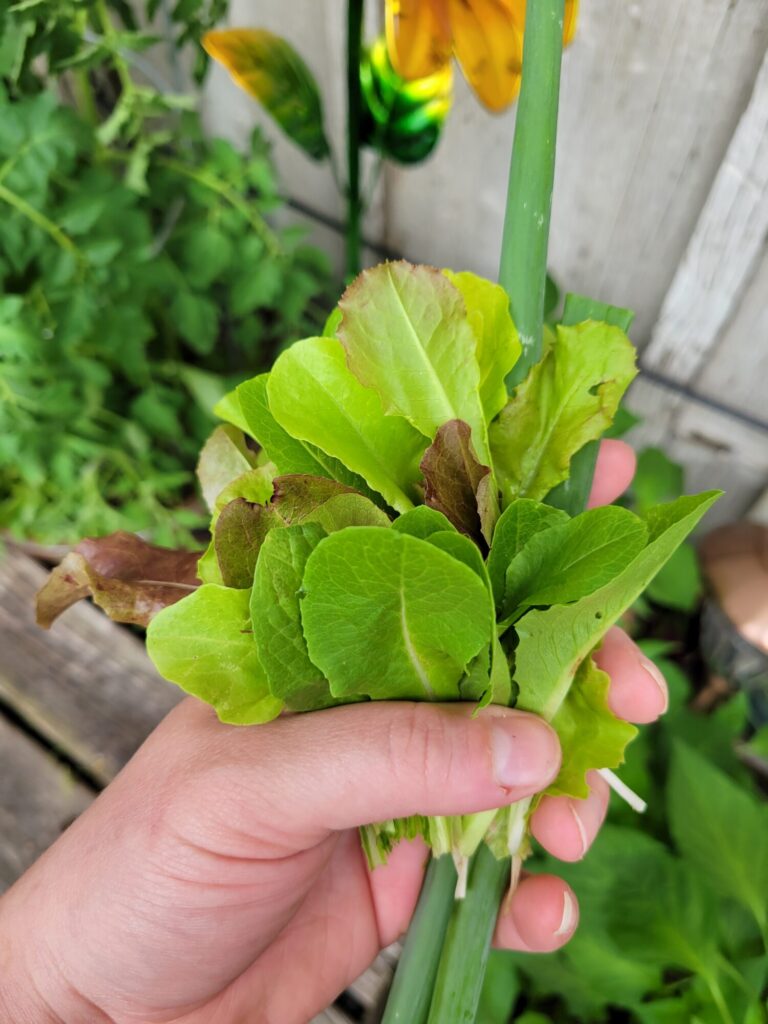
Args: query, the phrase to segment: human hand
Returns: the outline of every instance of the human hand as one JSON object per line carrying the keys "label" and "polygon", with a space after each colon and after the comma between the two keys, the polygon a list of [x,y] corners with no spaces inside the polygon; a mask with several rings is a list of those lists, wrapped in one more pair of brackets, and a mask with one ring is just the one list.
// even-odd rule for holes
{"label": "human hand", "polygon": [[[207,706],[187,699],[164,720],[116,780],[0,902],[0,1017],[15,1023],[55,1021],[124,1024],[304,1024],[407,928],[422,879],[426,852],[420,843],[400,844],[385,867],[368,872],[355,827],[369,822],[416,813],[446,815],[479,811],[511,803],[544,789],[558,772],[560,753],[555,734],[540,718],[494,706],[472,719],[468,706],[380,702],[286,717],[254,729],[222,725]],[[553,950],[570,938],[578,920],[577,901],[562,879],[541,875],[525,878],[499,918],[496,941],[513,949]],[[612,678],[610,701],[615,713],[638,722],[651,721],[667,706],[664,682],[623,633],[611,630],[597,659]],[[533,835],[554,855],[569,861],[584,855],[605,814],[609,792],[597,774],[587,801],[545,797],[532,820]],[[593,499],[609,501],[627,486],[635,463],[627,447],[613,441],[602,447]]]}

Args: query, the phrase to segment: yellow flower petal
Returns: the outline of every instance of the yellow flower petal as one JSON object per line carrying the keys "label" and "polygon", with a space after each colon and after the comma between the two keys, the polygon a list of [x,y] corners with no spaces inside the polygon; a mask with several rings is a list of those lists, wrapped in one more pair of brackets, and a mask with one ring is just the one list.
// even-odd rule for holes
{"label": "yellow flower petal", "polygon": [[512,8],[520,5],[502,0],[449,0],[450,21],[454,42],[454,52],[469,83],[483,104],[495,113],[501,111],[515,99],[520,89],[522,58],[522,24]]}
{"label": "yellow flower petal", "polygon": [[564,46],[569,45],[573,39],[576,31],[579,7],[579,0],[566,0],[565,4],[564,25],[563,42]]}
{"label": "yellow flower petal", "polygon": [[425,77],[441,70],[449,63],[451,55],[450,29],[446,0],[385,0],[386,36],[390,59],[394,68],[402,78],[408,80]]}

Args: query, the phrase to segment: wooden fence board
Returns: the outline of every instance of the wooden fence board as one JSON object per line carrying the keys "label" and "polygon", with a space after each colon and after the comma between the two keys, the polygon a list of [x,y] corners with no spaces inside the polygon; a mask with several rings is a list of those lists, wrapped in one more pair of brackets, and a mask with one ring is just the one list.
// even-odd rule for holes
{"label": "wooden fence board", "polygon": [[675,379],[687,382],[696,374],[718,342],[725,326],[752,275],[763,248],[768,224],[768,58],[766,54],[750,102],[738,126],[665,300],[645,357],[647,364]]}

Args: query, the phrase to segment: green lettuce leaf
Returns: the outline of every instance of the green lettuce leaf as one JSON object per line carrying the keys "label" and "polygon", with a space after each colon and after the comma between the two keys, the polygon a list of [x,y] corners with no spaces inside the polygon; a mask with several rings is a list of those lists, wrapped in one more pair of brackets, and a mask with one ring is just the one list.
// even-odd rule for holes
{"label": "green lettuce leaf", "polygon": [[379,393],[385,413],[403,416],[422,434],[433,440],[440,426],[456,418],[470,425],[473,444],[481,463],[490,465],[485,416],[480,396],[480,371],[476,351],[476,341],[462,296],[440,271],[399,261],[381,265],[363,272],[344,294],[339,304],[344,317],[337,332],[346,350],[350,369],[363,384]]}
{"label": "green lettuce leaf", "polygon": [[444,274],[459,291],[464,299],[469,321],[475,335],[477,358],[480,370],[480,396],[487,422],[490,423],[506,404],[508,397],[505,379],[521,354],[521,344],[509,310],[509,297],[501,286],[469,272],[456,273],[450,270],[443,270]]}
{"label": "green lettuce leaf", "polygon": [[422,539],[426,539],[431,535],[438,532],[449,531],[455,529],[443,513],[423,505],[419,505],[396,518],[392,523],[392,529]]}
{"label": "green lettuce leaf", "polygon": [[303,581],[302,622],[310,657],[329,679],[334,697],[360,693],[378,699],[459,699],[459,683],[470,661],[491,641],[491,605],[489,591],[476,572],[432,544],[396,530],[361,527],[345,529],[322,540],[309,557]]}
{"label": "green lettuce leaf", "polygon": [[324,675],[310,660],[301,626],[300,595],[307,558],[327,533],[318,523],[305,523],[271,531],[262,545],[257,562],[250,605],[253,630],[260,661],[265,670],[271,694],[284,702],[286,707],[295,711],[314,710],[335,703]]}
{"label": "green lettuce leaf", "polygon": [[243,433],[236,426],[228,425],[217,426],[201,450],[197,467],[197,474],[203,498],[210,511],[213,513],[216,500],[227,485],[256,466],[256,457],[247,447]]}
{"label": "green lettuce leaf", "polygon": [[237,588],[247,588],[251,586],[260,549],[269,531],[296,523],[319,522],[328,533],[352,525],[389,526],[389,519],[381,510],[365,497],[337,482],[326,478],[303,475],[290,475],[274,478],[274,492],[269,503],[252,503],[241,498],[233,500],[223,508],[215,522],[213,541],[221,579],[225,585]]}
{"label": "green lettuce leaf", "polygon": [[565,698],[576,668],[627,608],[636,600],[659,569],[717,499],[721,492],[709,491],[695,496],[685,497],[650,512],[646,518],[650,542],[616,578],[596,591],[574,603],[526,613],[515,626],[518,637],[514,678],[519,687],[518,707],[534,712],[551,721]]}
{"label": "green lettuce leaf", "polygon": [[519,497],[540,499],[567,477],[571,457],[589,441],[597,439],[610,424],[623,394],[636,373],[634,348],[620,329],[602,323],[589,321],[571,327],[559,326],[541,361],[533,367],[490,429],[490,443],[493,461],[505,504]]}
{"label": "green lettuce leaf", "polygon": [[599,768],[615,768],[623,763],[626,746],[638,732],[634,726],[616,717],[608,707],[607,698],[610,682],[609,676],[597,667],[591,657],[587,657],[581,664],[566,697],[551,722],[559,736],[563,755],[561,770],[556,780],[546,791],[550,794],[585,798],[590,794],[585,776],[588,771]]}
{"label": "green lettuce leaf", "polygon": [[223,395],[213,407],[213,414],[225,422],[233,425],[247,434],[251,433],[247,422],[241,408],[237,391],[237,387]]}
{"label": "green lettuce leaf", "polygon": [[647,527],[641,519],[628,510],[617,506],[607,506],[587,511],[561,524],[535,534],[507,567],[504,598],[501,610],[503,618],[514,617],[527,607],[566,604],[586,596],[618,576],[645,546],[648,536]]}
{"label": "green lettuce leaf", "polygon": [[509,565],[535,535],[554,526],[569,522],[569,517],[565,512],[529,499],[517,499],[506,508],[499,518],[494,531],[487,564],[495,601],[498,607],[502,606],[506,583],[506,573]]}
{"label": "green lettuce leaf", "polygon": [[280,425],[293,436],[314,444],[328,454],[343,461],[347,468],[360,475],[372,489],[382,495],[387,503],[399,511],[410,509],[417,499],[417,488],[421,477],[418,464],[429,441],[400,416],[385,416],[377,393],[361,385],[347,367],[342,347],[335,338],[310,338],[295,344],[279,357],[270,373],[267,385],[269,408]]}
{"label": "green lettuce leaf", "polygon": [[279,714],[283,704],[270,694],[265,674],[260,664],[252,634],[249,609],[249,591],[206,584],[176,604],[166,608],[153,619],[147,631],[147,650],[160,674],[189,693],[211,704],[222,721],[233,724],[251,724],[269,721]]}
{"label": "green lettuce leaf", "polygon": [[[495,521],[490,521],[487,513],[485,522],[481,521],[478,493],[481,485],[491,472],[489,467],[481,465],[472,446],[469,425],[459,420],[452,420],[440,427],[431,446],[427,450],[420,464],[425,483],[425,504],[442,512],[458,530],[477,541],[492,535]],[[484,513],[491,510],[485,505]]]}

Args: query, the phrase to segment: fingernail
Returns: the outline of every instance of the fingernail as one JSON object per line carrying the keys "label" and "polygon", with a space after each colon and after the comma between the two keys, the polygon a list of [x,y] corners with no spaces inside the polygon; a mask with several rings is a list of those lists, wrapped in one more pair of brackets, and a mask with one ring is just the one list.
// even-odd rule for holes
{"label": "fingernail", "polygon": [[660,692],[662,699],[662,707],[658,714],[663,714],[668,710],[669,700],[668,687],[665,679],[662,673],[656,664],[649,658],[641,653],[640,658],[640,663],[642,667],[651,678]]}
{"label": "fingernail", "polygon": [[586,853],[589,846],[586,828],[577,809],[573,800],[569,800],[568,805],[570,811],[572,815],[577,828],[581,845],[581,852],[578,859],[581,859]]}
{"label": "fingernail", "polygon": [[561,921],[559,927],[553,934],[557,937],[561,937],[570,934],[574,926],[576,918],[576,902],[572,894],[566,888],[563,892],[563,909]]}
{"label": "fingernail", "polygon": [[495,720],[491,725],[491,745],[494,775],[499,785],[508,789],[525,789],[533,792],[546,786],[552,779],[558,770],[560,759],[559,745],[552,729],[536,717],[507,711],[501,716],[495,711],[491,713]]}

